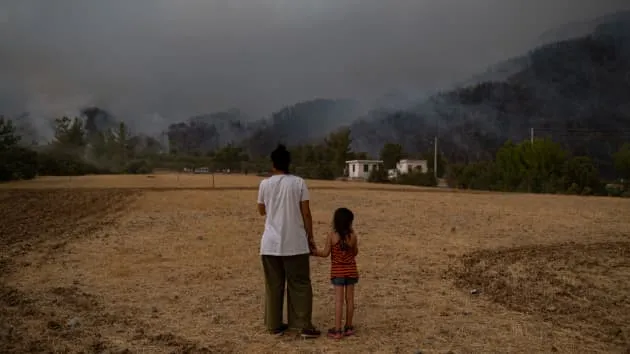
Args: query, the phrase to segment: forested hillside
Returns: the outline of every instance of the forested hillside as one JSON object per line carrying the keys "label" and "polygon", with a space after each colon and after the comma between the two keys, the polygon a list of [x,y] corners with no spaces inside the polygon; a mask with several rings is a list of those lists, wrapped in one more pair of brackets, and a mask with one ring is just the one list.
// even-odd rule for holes
{"label": "forested hillside", "polygon": [[385,141],[401,142],[408,151],[426,151],[435,135],[439,136],[441,150],[451,161],[472,161],[486,159],[494,155],[499,147],[508,139],[520,141],[529,138],[530,128],[534,128],[536,136],[549,136],[560,143],[572,153],[592,156],[598,165],[607,172],[612,168],[611,153],[619,148],[623,141],[628,141],[630,126],[630,22],[620,21],[599,25],[592,35],[545,45],[527,54],[527,67],[501,81],[484,82],[437,95],[411,109],[395,112],[375,119],[358,121],[351,128],[355,149],[375,154]]}
{"label": "forested hillside", "polygon": [[630,122],[630,22],[626,16],[613,16],[614,21],[598,25],[593,34],[543,45],[524,56],[510,59],[479,75],[475,79],[491,79],[434,95],[419,102],[384,106],[364,114],[356,102],[344,100],[314,100],[286,107],[267,118],[253,121],[236,111],[193,118],[188,122],[171,125],[168,131],[172,151],[204,154],[231,143],[239,145],[252,156],[271,150],[278,141],[291,146],[320,140],[339,126],[350,125],[353,149],[376,156],[383,145],[390,142],[400,143],[409,153],[424,153],[432,149],[434,137],[438,135],[440,151],[453,163],[490,159],[506,140],[520,141],[529,138],[531,127],[537,137],[551,137],[573,154],[591,156],[606,175],[612,170],[611,154],[629,139]]}

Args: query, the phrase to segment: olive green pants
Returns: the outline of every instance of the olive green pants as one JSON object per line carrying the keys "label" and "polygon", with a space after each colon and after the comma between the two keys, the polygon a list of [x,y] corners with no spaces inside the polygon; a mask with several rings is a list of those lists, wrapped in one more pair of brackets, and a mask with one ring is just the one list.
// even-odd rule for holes
{"label": "olive green pants", "polygon": [[285,287],[285,282],[287,289],[287,314],[289,327],[299,329],[312,329],[312,289],[310,275],[310,254],[291,256],[262,256],[262,261],[265,279],[265,325],[268,330],[273,330],[280,327],[283,322],[283,311]]}

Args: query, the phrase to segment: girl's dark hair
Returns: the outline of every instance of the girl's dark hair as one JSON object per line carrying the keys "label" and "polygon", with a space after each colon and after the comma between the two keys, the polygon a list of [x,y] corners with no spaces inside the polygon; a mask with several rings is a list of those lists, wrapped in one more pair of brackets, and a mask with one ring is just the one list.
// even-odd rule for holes
{"label": "girl's dark hair", "polygon": [[353,231],[352,228],[352,224],[354,219],[354,215],[351,210],[342,207],[337,209],[334,214],[333,219],[333,228],[335,232],[339,235],[340,241],[340,247],[345,251],[348,247],[347,242],[349,238]]}
{"label": "girl's dark hair", "polygon": [[287,173],[289,172],[289,166],[291,162],[291,158],[290,153],[284,145],[279,144],[276,148],[271,154],[271,158],[274,169]]}

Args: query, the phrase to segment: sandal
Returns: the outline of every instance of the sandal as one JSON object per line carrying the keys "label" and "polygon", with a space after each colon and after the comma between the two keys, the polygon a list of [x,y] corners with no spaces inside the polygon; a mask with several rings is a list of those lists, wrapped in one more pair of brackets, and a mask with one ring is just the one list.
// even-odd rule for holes
{"label": "sandal", "polygon": [[339,329],[333,328],[332,328],[328,330],[328,337],[334,339],[341,339],[343,336],[343,331]]}
{"label": "sandal", "polygon": [[350,336],[354,334],[354,327],[352,326],[347,326],[347,324],[344,328],[344,333],[343,331],[344,336]]}

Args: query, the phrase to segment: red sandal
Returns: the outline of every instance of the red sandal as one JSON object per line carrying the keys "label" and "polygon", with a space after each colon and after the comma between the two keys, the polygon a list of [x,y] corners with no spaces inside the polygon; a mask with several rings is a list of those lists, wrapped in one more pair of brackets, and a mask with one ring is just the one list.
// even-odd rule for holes
{"label": "red sandal", "polygon": [[349,336],[354,335],[355,331],[353,326],[345,326],[344,328],[343,335],[345,336]]}
{"label": "red sandal", "polygon": [[328,330],[328,337],[332,339],[339,339],[343,338],[343,331],[339,329],[333,328],[332,328]]}

